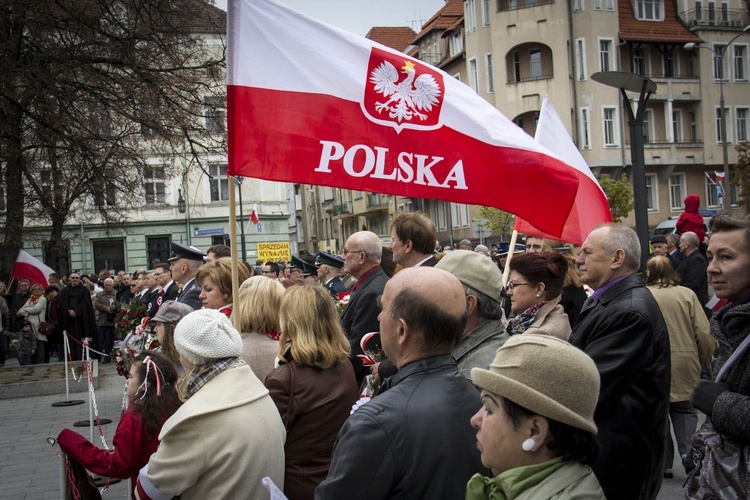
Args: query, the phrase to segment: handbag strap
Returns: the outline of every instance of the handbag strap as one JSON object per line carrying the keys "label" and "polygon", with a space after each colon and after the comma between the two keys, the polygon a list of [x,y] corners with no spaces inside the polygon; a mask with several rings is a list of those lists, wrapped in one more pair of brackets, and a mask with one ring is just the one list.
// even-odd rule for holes
{"label": "handbag strap", "polygon": [[720,382],[724,377],[729,369],[744,353],[750,346],[750,333],[737,348],[732,354],[727,361],[722,367],[719,372],[715,380],[716,382]]}

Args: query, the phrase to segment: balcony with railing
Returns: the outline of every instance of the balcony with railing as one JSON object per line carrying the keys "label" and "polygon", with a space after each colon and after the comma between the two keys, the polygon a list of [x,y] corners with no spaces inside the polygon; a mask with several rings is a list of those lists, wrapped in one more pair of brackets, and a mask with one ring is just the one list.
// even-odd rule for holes
{"label": "balcony with railing", "polygon": [[389,199],[387,195],[375,194],[367,194],[366,207],[368,211],[381,210],[387,210],[388,208]]}
{"label": "balcony with railing", "polygon": [[498,12],[519,10],[520,9],[525,9],[545,5],[553,4],[556,2],[553,0],[499,0],[497,10]]}
{"label": "balcony with railing", "polygon": [[717,27],[741,30],[750,23],[750,15],[746,9],[734,9],[724,8],[723,4],[717,8],[713,3],[707,6],[702,6],[686,11],[684,15],[684,20],[689,27],[696,27],[713,28]]}
{"label": "balcony with railing", "polygon": [[333,216],[336,217],[346,216],[352,214],[351,202],[347,202],[339,204],[333,204]]}

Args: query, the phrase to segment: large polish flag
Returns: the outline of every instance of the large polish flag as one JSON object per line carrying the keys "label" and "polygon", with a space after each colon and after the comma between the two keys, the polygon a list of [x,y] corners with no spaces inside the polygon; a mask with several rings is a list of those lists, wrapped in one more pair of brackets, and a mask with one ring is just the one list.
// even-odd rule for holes
{"label": "large polish flag", "polygon": [[611,210],[606,195],[576,146],[571,139],[548,96],[544,97],[536,130],[535,139],[567,164],[576,169],[580,182],[577,196],[561,230],[559,231],[545,232],[541,226],[517,216],[514,228],[519,233],[581,245],[596,224],[612,222]]}
{"label": "large polish flag", "polygon": [[228,7],[228,174],[287,182],[332,186],[348,189],[491,206],[519,215],[550,234],[561,231],[575,198],[580,180],[579,172],[540,145],[466,85],[432,66],[359,36],[322,23],[273,0],[230,0]]}
{"label": "large polish flag", "polygon": [[23,250],[20,250],[12,273],[13,278],[17,281],[25,279],[29,280],[30,285],[39,284],[46,288],[48,285],[48,276],[55,271],[42,262]]}

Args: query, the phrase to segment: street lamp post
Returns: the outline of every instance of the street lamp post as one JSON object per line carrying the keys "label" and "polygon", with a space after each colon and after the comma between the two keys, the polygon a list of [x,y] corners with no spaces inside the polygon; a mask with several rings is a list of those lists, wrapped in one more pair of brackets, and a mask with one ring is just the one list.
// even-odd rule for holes
{"label": "street lamp post", "polygon": [[[628,123],[630,132],[632,173],[636,230],[641,247],[641,271],[645,272],[649,254],[649,238],[647,209],[643,129],[643,119],[646,109],[646,104],[650,96],[656,89],[656,84],[651,80],[642,76],[631,73],[616,71],[597,72],[591,76],[593,80],[603,84],[620,90],[629,119]],[[626,91],[639,92],[639,99],[637,109],[634,113]]]}
{"label": "street lamp post", "polygon": [[750,25],[746,25],[742,31],[735,36],[726,44],[722,46],[718,54],[713,48],[706,46],[699,45],[693,42],[686,43],[683,48],[686,50],[705,49],[710,51],[714,57],[719,57],[721,62],[721,74],[719,79],[720,89],[720,131],[722,142],[722,156],[723,162],[724,182],[722,186],[722,207],[725,214],[731,216],[731,198],[729,189],[726,189],[730,181],[730,176],[728,160],[728,148],[726,122],[726,118],[725,99],[723,89],[723,83],[724,79],[727,75],[724,74],[725,58],[727,50],[735,40],[750,30]]}

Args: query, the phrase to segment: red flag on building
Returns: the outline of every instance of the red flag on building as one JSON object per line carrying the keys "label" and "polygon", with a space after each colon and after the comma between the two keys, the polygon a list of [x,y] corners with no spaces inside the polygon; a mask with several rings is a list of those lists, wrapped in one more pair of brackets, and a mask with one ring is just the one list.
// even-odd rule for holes
{"label": "red flag on building", "polygon": [[45,288],[48,286],[48,276],[55,271],[42,262],[23,250],[20,250],[12,273],[13,278],[17,281],[28,279],[31,285],[40,284]]}
{"label": "red flag on building", "polygon": [[566,221],[581,179],[580,173],[540,145],[466,85],[434,67],[369,40],[315,20],[273,0],[230,0],[228,23],[228,174],[287,182],[332,186],[356,190],[491,206],[519,215],[544,231],[559,232]]}
{"label": "red flag on building", "polygon": [[535,138],[539,142],[564,162],[577,170],[580,180],[578,193],[572,208],[567,216],[561,231],[547,232],[533,222],[517,217],[514,229],[520,233],[581,245],[595,225],[612,221],[611,212],[606,195],[570,137],[549,98],[545,96],[540,113]]}
{"label": "red flag on building", "polygon": [[253,207],[253,209],[250,215],[250,218],[253,223],[254,224],[258,224],[259,220],[257,207],[257,203],[255,203]]}

